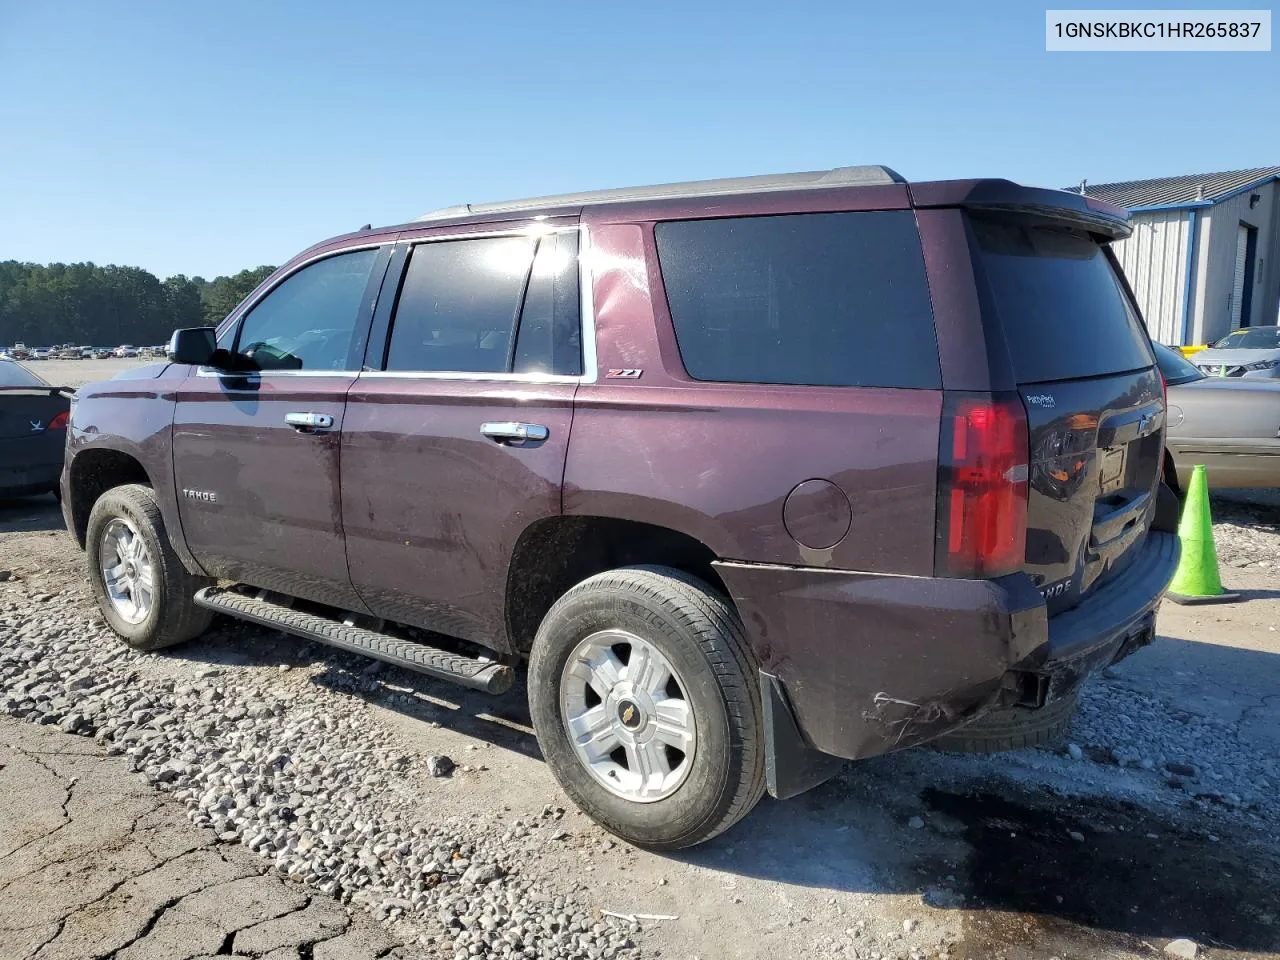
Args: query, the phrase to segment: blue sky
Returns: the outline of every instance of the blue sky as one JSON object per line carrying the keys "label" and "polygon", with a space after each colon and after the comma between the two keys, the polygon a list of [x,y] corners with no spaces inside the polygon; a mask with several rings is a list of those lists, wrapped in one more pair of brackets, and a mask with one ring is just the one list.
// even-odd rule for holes
{"label": "blue sky", "polygon": [[399,222],[446,204],[638,183],[821,168],[864,162],[885,162],[912,179],[992,175],[1050,186],[1280,164],[1279,53],[1046,54],[1043,4],[778,3],[430,2],[80,2],[0,0],[0,259],[121,263],[208,277],[262,263],[278,263],[317,239],[371,223]]}

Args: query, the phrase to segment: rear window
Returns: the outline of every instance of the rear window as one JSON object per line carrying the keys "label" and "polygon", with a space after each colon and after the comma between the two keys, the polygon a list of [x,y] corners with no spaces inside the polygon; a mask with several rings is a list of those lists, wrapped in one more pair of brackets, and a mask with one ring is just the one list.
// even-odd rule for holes
{"label": "rear window", "polygon": [[45,381],[19,364],[11,361],[0,360],[0,387],[44,387],[48,385]]}
{"label": "rear window", "polygon": [[1101,246],[1084,231],[1032,222],[990,220],[976,217],[971,220],[978,247],[978,270],[1003,330],[1017,381],[1024,383],[1071,379],[1112,374],[1149,367],[1153,360],[1141,322],[1126,300],[1114,271]]}
{"label": "rear window", "polygon": [[773,216],[662,222],[655,227],[662,276],[681,357],[690,377],[707,381],[810,385],[940,388],[940,374],[929,293],[914,216],[908,211]]}

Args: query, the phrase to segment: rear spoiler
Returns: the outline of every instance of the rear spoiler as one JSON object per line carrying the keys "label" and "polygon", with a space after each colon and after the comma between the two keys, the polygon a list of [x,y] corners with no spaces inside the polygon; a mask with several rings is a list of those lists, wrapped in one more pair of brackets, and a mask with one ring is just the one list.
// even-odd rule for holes
{"label": "rear spoiler", "polygon": [[41,394],[51,396],[62,396],[68,398],[74,397],[75,392],[73,388],[62,386],[39,385],[23,386],[0,386],[0,393],[8,393]]}
{"label": "rear spoiler", "polygon": [[983,179],[932,182],[910,186],[912,201],[917,208],[962,206],[969,209],[1036,216],[1078,226],[1111,240],[1125,239],[1132,231],[1128,211],[1099,199],[1059,190],[1023,186],[1002,179]]}

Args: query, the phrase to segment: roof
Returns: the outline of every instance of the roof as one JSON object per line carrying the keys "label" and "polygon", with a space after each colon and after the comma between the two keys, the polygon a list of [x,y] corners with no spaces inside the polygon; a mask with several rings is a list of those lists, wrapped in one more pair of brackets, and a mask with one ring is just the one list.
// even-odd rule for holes
{"label": "roof", "polygon": [[601,190],[490,203],[456,205],[428,213],[416,219],[420,221],[464,217],[472,215],[509,212],[612,202],[708,197],[775,191],[854,186],[901,184],[906,182],[898,173],[883,165],[860,165],[835,168],[831,170],[705,180]]}
{"label": "roof", "polygon": [[[1100,184],[1085,184],[1084,191],[1086,196],[1103,200],[1136,211],[1166,208],[1188,208],[1210,206],[1250,189],[1280,178],[1280,166],[1267,167]],[[1072,193],[1080,193],[1081,187],[1066,188]]]}

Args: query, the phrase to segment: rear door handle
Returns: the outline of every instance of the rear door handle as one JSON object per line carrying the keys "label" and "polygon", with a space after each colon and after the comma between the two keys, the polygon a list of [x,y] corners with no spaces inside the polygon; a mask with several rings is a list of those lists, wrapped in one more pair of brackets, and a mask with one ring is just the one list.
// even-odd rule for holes
{"label": "rear door handle", "polygon": [[333,428],[334,417],[328,414],[307,412],[291,412],[286,414],[285,423],[301,432]]}
{"label": "rear door handle", "polygon": [[548,427],[540,424],[509,421],[502,422],[486,422],[481,424],[480,430],[483,435],[500,443],[513,444],[520,444],[530,441],[545,441],[549,435]]}

